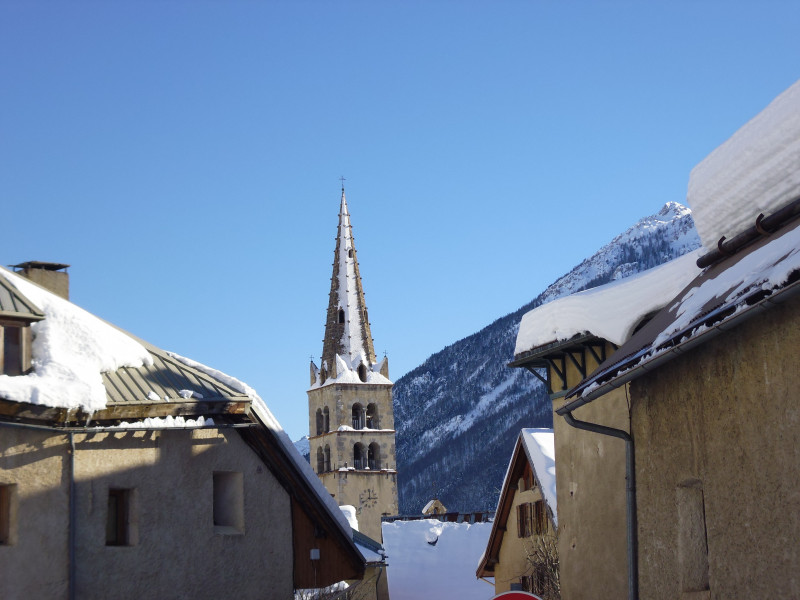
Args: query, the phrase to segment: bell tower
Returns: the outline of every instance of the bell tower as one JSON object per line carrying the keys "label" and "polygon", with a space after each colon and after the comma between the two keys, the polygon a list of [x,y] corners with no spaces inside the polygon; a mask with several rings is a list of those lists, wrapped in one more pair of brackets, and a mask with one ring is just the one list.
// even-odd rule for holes
{"label": "bell tower", "polygon": [[343,187],[341,201],[321,363],[319,367],[312,361],[310,366],[309,415],[310,458],[312,466],[338,505],[353,505],[356,509],[360,532],[381,542],[381,516],[398,514],[398,503],[394,420],[392,398],[392,383],[389,379],[388,359],[376,360],[348,208]]}

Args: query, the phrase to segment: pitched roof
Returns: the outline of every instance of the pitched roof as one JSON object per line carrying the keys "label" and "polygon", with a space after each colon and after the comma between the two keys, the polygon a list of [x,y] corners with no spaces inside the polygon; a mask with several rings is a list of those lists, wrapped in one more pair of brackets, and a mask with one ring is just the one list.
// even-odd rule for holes
{"label": "pitched roof", "polygon": [[555,486],[555,463],[553,429],[522,429],[514,447],[503,482],[494,519],[485,550],[479,562],[476,572],[477,577],[491,577],[494,573],[494,569],[506,530],[506,526],[512,507],[517,488],[517,482],[522,475],[526,464],[530,465],[533,471],[537,486],[542,493],[552,522],[557,526],[557,512]]}
{"label": "pitched roof", "polygon": [[760,240],[730,257],[707,268],[679,293],[669,304],[586,379],[567,394],[568,403],[556,412],[563,414],[591,401],[725,331],[776,303],[782,302],[800,291],[800,220],[795,220],[774,234],[763,236]]}
{"label": "pitched roof", "polygon": [[521,358],[555,342],[561,342],[577,336],[591,335],[620,345],[629,338],[639,323],[661,307],[700,272],[695,263],[701,251],[697,250],[656,267],[623,279],[557,299],[531,310],[522,317],[516,341],[515,357]]}
{"label": "pitched roof", "polygon": [[4,317],[29,321],[37,321],[44,318],[44,314],[39,308],[12,285],[4,279],[0,278],[0,318]]}
{"label": "pitched roof", "polygon": [[356,374],[361,364],[366,370],[366,383],[390,383],[388,379],[380,374],[386,358],[378,365],[375,353],[368,315],[347,202],[342,188],[334,259],[322,354],[322,368],[338,383],[361,383],[365,381]]}

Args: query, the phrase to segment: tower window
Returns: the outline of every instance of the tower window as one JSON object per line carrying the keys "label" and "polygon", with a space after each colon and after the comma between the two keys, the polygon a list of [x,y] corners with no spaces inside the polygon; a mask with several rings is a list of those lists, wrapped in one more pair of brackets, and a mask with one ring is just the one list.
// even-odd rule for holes
{"label": "tower window", "polygon": [[330,432],[330,415],[328,407],[324,407],[322,414],[323,416],[323,432]]}
{"label": "tower window", "polygon": [[330,446],[326,444],[324,451],[324,468],[326,472],[331,471],[331,459]]}
{"label": "tower window", "polygon": [[359,365],[358,370],[359,379],[363,382],[367,382],[367,369],[366,367],[363,363]]}
{"label": "tower window", "polygon": [[16,498],[17,484],[0,484],[0,545],[14,545],[16,536]]}
{"label": "tower window", "polygon": [[230,535],[240,534],[244,533],[244,507],[243,474],[239,472],[222,471],[213,473],[213,520],[215,533]]}
{"label": "tower window", "polygon": [[368,466],[370,470],[378,470],[381,468],[380,459],[380,447],[378,443],[374,442],[369,445],[368,450]]}
{"label": "tower window", "polygon": [[316,414],[316,435],[319,435],[323,433],[324,421],[323,413],[321,409],[317,409]]}
{"label": "tower window", "polygon": [[130,546],[135,544],[136,530],[133,515],[133,489],[126,489],[110,488],[108,492],[106,531],[106,546]]}
{"label": "tower window", "polygon": [[317,449],[317,474],[322,473],[326,471],[325,466],[324,455],[323,450],[321,447]]}
{"label": "tower window", "polygon": [[343,324],[345,321],[345,315],[344,310],[340,308],[338,312],[338,323]]}
{"label": "tower window", "polygon": [[354,446],[353,455],[354,467],[357,469],[365,469],[367,466],[367,458],[365,450],[364,445],[360,443],[356,443]]}
{"label": "tower window", "polygon": [[364,419],[364,409],[360,403],[355,403],[352,408],[352,425],[353,429],[359,430],[363,429],[365,424]]}
{"label": "tower window", "polygon": [[367,405],[366,418],[366,427],[369,429],[379,429],[379,423],[377,407],[375,403],[371,403]]}
{"label": "tower window", "polygon": [[349,258],[353,258],[353,251],[352,247],[348,249],[348,256]]}

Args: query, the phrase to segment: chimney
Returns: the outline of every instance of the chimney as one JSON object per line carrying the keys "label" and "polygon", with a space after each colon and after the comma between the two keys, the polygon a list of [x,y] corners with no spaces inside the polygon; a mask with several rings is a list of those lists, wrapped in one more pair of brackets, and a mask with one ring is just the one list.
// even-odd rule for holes
{"label": "chimney", "polygon": [[36,261],[29,261],[15,265],[11,265],[15,272],[36,283],[67,300],[69,299],[69,276],[66,270],[70,265],[65,264]]}

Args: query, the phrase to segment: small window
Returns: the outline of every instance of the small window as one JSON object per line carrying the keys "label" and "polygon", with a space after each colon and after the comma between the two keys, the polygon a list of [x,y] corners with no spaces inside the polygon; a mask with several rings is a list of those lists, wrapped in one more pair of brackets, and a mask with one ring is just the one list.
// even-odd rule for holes
{"label": "small window", "polygon": [[134,521],[132,517],[133,490],[126,489],[110,488],[108,492],[106,531],[106,546],[130,546],[135,544],[135,532]]}
{"label": "small window", "polygon": [[19,326],[15,326],[5,325],[0,328],[0,334],[2,337],[2,352],[0,364],[0,373],[11,376],[22,375],[25,369],[23,358],[24,347],[23,338],[23,328]]}
{"label": "small window", "polygon": [[243,474],[239,472],[223,472],[213,472],[213,520],[215,533],[226,535],[244,534],[244,507]]}
{"label": "small window", "polygon": [[363,363],[359,365],[358,370],[359,379],[363,382],[367,382],[367,369],[366,367]]}
{"label": "small window", "polygon": [[353,250],[351,246],[349,249],[348,247],[348,256],[349,258],[353,258]]}
{"label": "small window", "polygon": [[344,310],[340,308],[338,312],[338,323],[342,324],[343,323],[345,322],[345,315]]}
{"label": "small window", "polygon": [[323,412],[323,432],[330,432],[330,413],[328,407],[324,407]]}
{"label": "small window", "polygon": [[331,459],[330,446],[326,444],[324,451],[324,468],[326,472],[331,471]]}
{"label": "small window", "polygon": [[0,484],[0,545],[14,545],[16,536],[16,494],[17,488],[16,484]]}
{"label": "small window", "polygon": [[518,537],[522,538],[531,536],[532,532],[533,511],[531,503],[524,503],[517,506],[517,515]]}
{"label": "small window", "polygon": [[352,415],[351,420],[353,429],[360,430],[364,428],[365,421],[364,417],[365,417],[363,408],[360,403],[355,403],[352,408]]}
{"label": "small window", "polygon": [[367,460],[365,449],[362,443],[356,443],[354,446],[353,456],[355,469],[365,469],[367,465]]}

